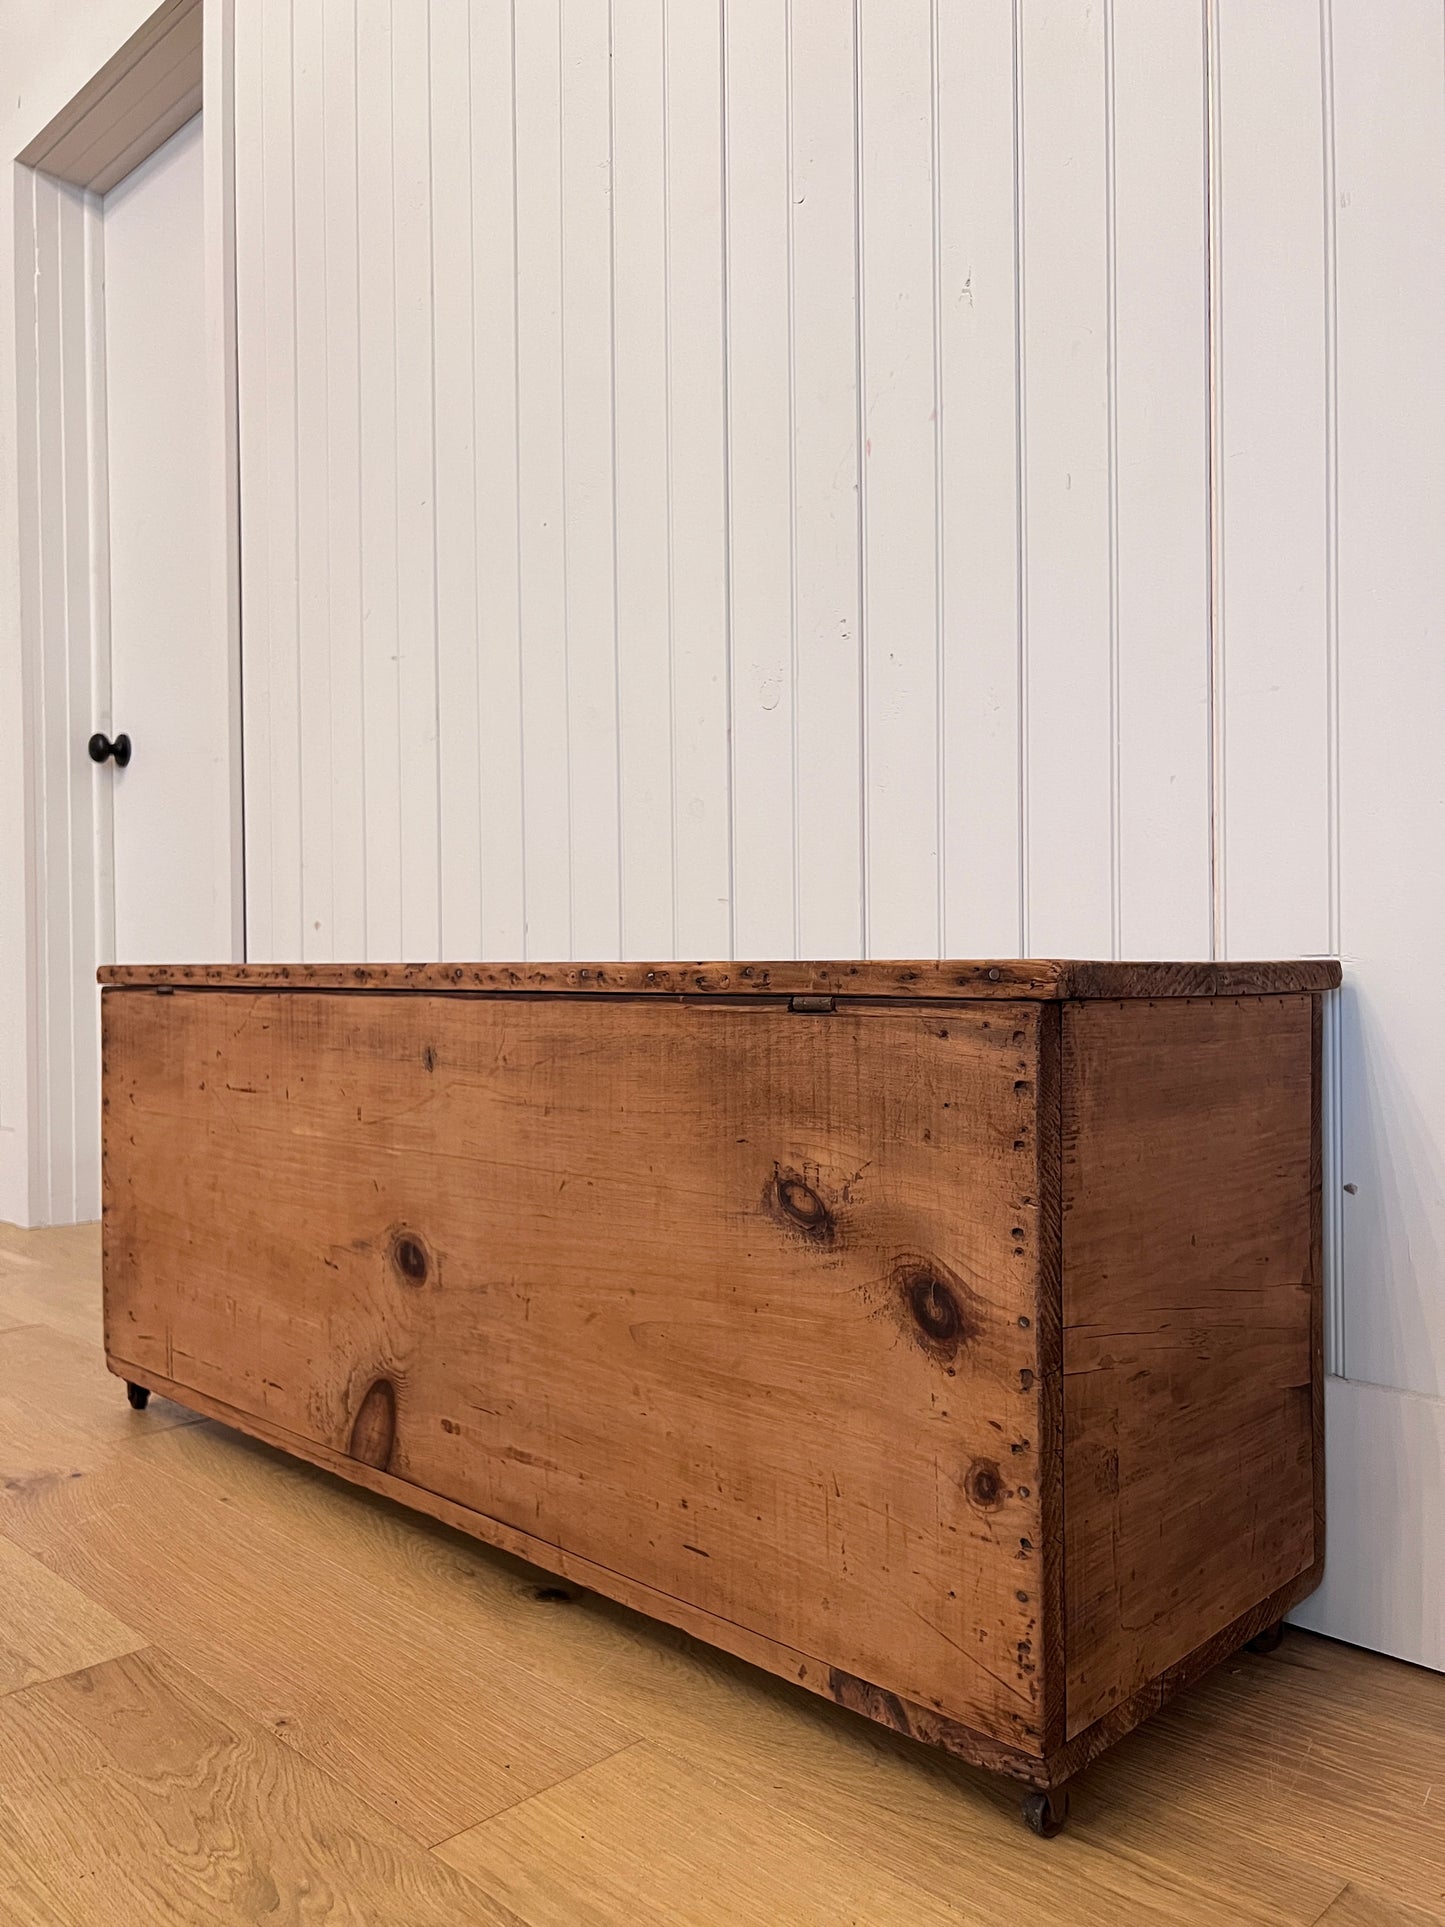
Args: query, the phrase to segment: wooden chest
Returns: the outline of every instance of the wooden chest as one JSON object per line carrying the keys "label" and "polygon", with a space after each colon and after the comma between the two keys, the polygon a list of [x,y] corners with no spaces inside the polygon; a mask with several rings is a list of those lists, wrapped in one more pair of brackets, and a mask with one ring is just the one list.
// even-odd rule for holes
{"label": "wooden chest", "polygon": [[[103,971],[106,1349],[114,1372],[257,1436],[706,1639],[888,1725],[1042,1789],[1055,1788],[1197,1673],[1270,1627],[1319,1580],[1321,1565],[1320,994],[1339,980],[1335,964],[946,963],[113,968]],[[1030,1816],[1046,1828],[1058,1814],[1042,1796]]]}

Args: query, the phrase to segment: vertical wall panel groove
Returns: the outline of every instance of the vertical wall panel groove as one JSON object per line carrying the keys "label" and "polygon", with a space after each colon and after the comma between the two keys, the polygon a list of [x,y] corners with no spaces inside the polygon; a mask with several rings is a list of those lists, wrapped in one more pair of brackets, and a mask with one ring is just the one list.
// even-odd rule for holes
{"label": "vertical wall panel groove", "polygon": [[401,945],[404,958],[436,958],[440,947],[440,835],[437,782],[436,433],[433,347],[434,187],[431,169],[430,0],[392,0],[393,179],[397,398],[397,487],[398,719],[401,863]]}
{"label": "vertical wall panel groove", "polygon": [[[517,461],[516,235],[513,22],[511,0],[474,0],[470,10],[471,148],[474,404],[473,461],[477,692],[471,719],[477,735],[481,843],[469,851],[464,840],[459,860],[471,856],[479,866],[482,956],[522,956],[525,946],[522,799]],[[460,823],[450,833],[465,837]]]}
{"label": "vertical wall panel groove", "polygon": [[931,16],[930,0],[862,0],[860,19],[861,282],[865,501],[865,592],[868,947],[874,955],[935,955],[938,950],[937,686],[938,623],[934,553],[935,417],[933,323]]}
{"label": "vertical wall panel groove", "polygon": [[1021,947],[1021,620],[1019,324],[1015,44],[1011,7],[938,9],[938,516],[942,689],[941,696],[943,951],[953,955],[1017,954]]}
{"label": "vertical wall panel groove", "polygon": [[1111,8],[1110,573],[1114,841],[1116,877],[1114,941],[1122,955],[1188,957],[1208,954],[1211,941],[1210,811],[1209,444],[1210,402],[1207,164],[1203,133],[1208,96],[1197,0],[1114,0]]}
{"label": "vertical wall panel groove", "polygon": [[1029,488],[1027,419],[1028,393],[1024,345],[1027,322],[1024,244],[1026,175],[1023,160],[1026,132],[1023,81],[1023,0],[1011,0],[1011,98],[1013,111],[1014,217],[1014,368],[1016,475],[1015,533],[1018,642],[1016,705],[1018,789],[1017,798],[1019,952],[1026,957],[1032,954],[1030,848],[1028,517]]}
{"label": "vertical wall panel groove", "polygon": [[257,266],[261,294],[260,349],[264,398],[264,482],[257,515],[250,518],[248,540],[263,545],[264,614],[252,599],[253,614],[261,614],[262,649],[249,651],[264,708],[260,729],[251,730],[270,766],[269,849],[257,852],[262,889],[269,898],[269,923],[257,954],[295,960],[303,956],[302,749],[298,695],[299,660],[298,559],[297,310],[294,203],[292,8],[285,0],[269,0],[260,17],[259,125],[261,258]]}
{"label": "vertical wall panel groove", "polygon": [[1220,499],[1223,466],[1222,357],[1220,320],[1222,308],[1222,231],[1219,15],[1219,0],[1204,0],[1203,40],[1206,81],[1205,117],[1207,216],[1206,242],[1209,330],[1208,542],[1209,548],[1209,781],[1210,957],[1227,957],[1226,819],[1225,738],[1224,535]]}
{"label": "vertical wall panel groove", "polygon": [[1283,0],[1267,8],[1221,5],[1218,44],[1220,243],[1221,469],[1217,482],[1223,556],[1223,781],[1226,940],[1232,955],[1321,954],[1329,945],[1329,800],[1326,619],[1324,228],[1320,180],[1323,134],[1317,0]]}
{"label": "vertical wall panel groove", "polygon": [[791,302],[787,11],[772,0],[734,0],[727,11],[725,86],[728,480],[727,543],[733,810],[733,940],[737,955],[787,954],[796,942],[794,711],[796,686],[793,641]]}
{"label": "vertical wall panel groove", "polygon": [[1103,11],[1079,8],[1072,0],[1028,0],[1022,11],[1024,324],[1023,351],[1026,390],[1028,686],[1028,930],[1030,946],[1042,953],[1108,956],[1112,941],[1110,803],[1109,526],[1106,110]]}
{"label": "vertical wall panel groove", "polygon": [[724,256],[723,236],[721,7],[692,0],[666,0],[666,112],[668,237],[669,443],[673,732],[672,806],[674,826],[674,955],[727,955],[731,941],[731,785],[728,734]]}
{"label": "vertical wall panel groove", "polygon": [[241,596],[243,629],[242,722],[244,773],[246,943],[252,955],[273,955],[273,780],[267,687],[269,650],[268,523],[265,490],[257,479],[270,472],[265,421],[269,386],[265,371],[264,234],[263,48],[268,19],[259,13],[238,20],[235,39],[236,255],[236,303],[239,457],[241,473]]}
{"label": "vertical wall panel groove", "polygon": [[392,19],[389,0],[357,0],[358,402],[361,630],[361,750],[364,766],[362,844],[365,854],[365,947],[368,958],[402,957],[401,883],[402,863],[398,718],[399,673],[397,408],[398,404],[393,190]]}
{"label": "vertical wall panel groove", "polygon": [[941,162],[940,24],[938,0],[930,0],[929,108],[930,158],[930,231],[932,266],[931,304],[933,469],[934,671],[933,712],[936,840],[936,933],[940,949],[946,948],[949,821],[947,802],[947,677],[946,660],[947,618],[947,584],[944,562],[945,507],[943,477],[943,356]]}
{"label": "vertical wall panel groove", "polygon": [[614,324],[615,578],[617,630],[620,950],[625,958],[670,954],[674,948],[673,701],[671,654],[670,372],[669,367],[666,28],[663,0],[632,1],[612,8]]}
{"label": "vertical wall panel groove", "polygon": [[324,241],[326,504],[326,627],[313,643],[329,674],[330,878],[331,955],[362,955],[367,944],[366,759],[355,751],[364,738],[364,662],[362,649],[359,233],[358,229],[360,129],[357,108],[358,15],[350,0],[323,0],[321,30],[323,145],[320,188]]}
{"label": "vertical wall panel groove", "polygon": [[865,122],[862,74],[863,0],[851,0],[854,153],[852,158],[854,201],[853,258],[855,441],[857,516],[856,538],[857,548],[858,693],[857,716],[858,768],[860,938],[861,955],[872,956],[871,843],[869,699],[868,530],[869,477],[866,456],[866,398],[867,318],[863,294],[863,267],[865,236],[864,149]]}
{"label": "vertical wall panel groove", "polygon": [[295,414],[297,601],[296,665],[301,885],[300,955],[307,958],[334,955],[336,939],[335,780],[340,749],[332,728],[333,678],[330,531],[333,480],[328,427],[332,325],[328,281],[332,243],[327,216],[326,177],[335,164],[329,148],[323,65],[323,16],[316,0],[293,0],[291,41],[292,149],[292,210],[294,241]]}
{"label": "vertical wall panel groove", "polygon": [[729,231],[730,225],[730,179],[728,77],[729,14],[746,4],[746,0],[717,0],[719,51],[719,98],[718,102],[721,332],[722,354],[720,371],[722,428],[721,458],[723,653],[722,697],[726,758],[727,799],[725,812],[727,941],[724,955],[737,955],[737,871],[738,793],[733,575],[732,562],[734,545],[731,424],[732,394]]}
{"label": "vertical wall panel groove", "polygon": [[1104,363],[1109,371],[1105,414],[1108,421],[1108,608],[1110,612],[1110,957],[1123,955],[1123,826],[1119,820],[1119,735],[1122,729],[1119,714],[1119,210],[1116,108],[1116,0],[1104,0],[1104,243],[1106,294],[1104,333]]}
{"label": "vertical wall panel groove", "polygon": [[567,757],[571,878],[569,941],[575,954],[616,956],[620,941],[616,724],[617,704],[613,568],[613,486],[610,91],[608,14],[595,0],[563,0],[561,23],[561,194],[563,431],[567,686]]}
{"label": "vertical wall panel groove", "polygon": [[793,0],[785,0],[784,19],[785,183],[786,207],[786,276],[788,540],[789,569],[788,600],[788,656],[790,792],[791,928],[788,934],[789,951],[796,955],[801,947],[800,837],[800,737],[798,711],[799,667],[798,604],[798,506],[797,455],[798,433],[796,291],[796,149],[793,107],[795,84]]}
{"label": "vertical wall panel groove", "polygon": [[793,711],[796,853],[796,941],[802,956],[857,955],[863,945],[862,868],[861,614],[860,595],[858,383],[856,288],[855,68],[852,10],[829,0],[789,0],[789,182],[792,618],[795,640]]}
{"label": "vertical wall panel groove", "polygon": [[561,197],[561,0],[537,0],[515,9],[518,433],[522,662],[521,667],[527,956],[571,955],[570,773],[568,763],[563,342],[563,275]]}
{"label": "vertical wall panel groove", "polygon": [[477,336],[473,135],[472,20],[467,0],[432,0],[430,48],[432,219],[441,243],[435,250],[432,311],[434,407],[436,694],[440,955],[479,955],[483,939],[481,834],[480,629],[477,556],[476,341]]}

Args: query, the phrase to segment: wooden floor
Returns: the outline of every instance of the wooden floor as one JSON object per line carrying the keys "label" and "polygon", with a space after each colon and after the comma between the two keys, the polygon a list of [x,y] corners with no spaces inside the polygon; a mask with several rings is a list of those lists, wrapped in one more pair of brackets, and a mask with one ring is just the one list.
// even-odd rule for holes
{"label": "wooden floor", "polygon": [[1071,1831],[1050,1843],[1023,1831],[1009,1790],[586,1594],[569,1599],[539,1573],[158,1401],[133,1414],[99,1354],[97,1239],[93,1228],[25,1234],[0,1226],[0,1922],[5,1927],[188,1927],[237,1922],[447,1927],[785,1927],[1189,1923],[1445,1923],[1445,1678],[1294,1632],[1274,1658],[1239,1657],[1114,1751],[1078,1785]]}

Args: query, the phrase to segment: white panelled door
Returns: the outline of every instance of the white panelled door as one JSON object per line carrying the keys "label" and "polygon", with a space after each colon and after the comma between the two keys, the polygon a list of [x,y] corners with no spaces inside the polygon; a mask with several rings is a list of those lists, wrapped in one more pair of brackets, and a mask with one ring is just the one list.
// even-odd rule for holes
{"label": "white panelled door", "polygon": [[112,784],[116,960],[127,962],[226,960],[232,956],[228,642],[208,620],[212,444],[208,434],[201,116],[197,116],[105,197],[103,213],[105,386],[108,462],[111,664],[110,742],[129,738],[129,761],[105,757],[98,780]]}

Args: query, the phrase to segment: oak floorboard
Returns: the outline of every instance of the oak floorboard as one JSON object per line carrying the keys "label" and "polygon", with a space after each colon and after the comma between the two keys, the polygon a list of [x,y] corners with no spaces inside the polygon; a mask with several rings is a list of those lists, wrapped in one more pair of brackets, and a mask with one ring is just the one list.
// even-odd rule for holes
{"label": "oak floorboard", "polygon": [[155,1398],[143,1415],[129,1407],[122,1382],[107,1371],[101,1350],[43,1325],[0,1331],[0,1493],[12,1497],[24,1491],[93,1472],[130,1447],[173,1426],[198,1424],[197,1415],[167,1400]]}
{"label": "oak floorboard", "polygon": [[[950,1905],[962,1884],[974,1895],[970,1920],[1011,1927],[1029,1906],[1045,1914],[1057,1892],[1060,1859],[1067,1864],[1076,1922],[1108,1927],[1121,1918],[1161,1926],[1226,1919],[1308,1927],[1343,1883],[1291,1853],[1287,1835],[1256,1844],[1223,1832],[1204,1815],[1162,1820],[1146,1797],[1121,1814],[1094,1794],[1091,1775],[1080,1786],[1076,1826],[1045,1853],[1017,1821],[1017,1791],[586,1591],[564,1587],[536,1569],[218,1426],[205,1425],[157,1438],[153,1458],[265,1518],[296,1552],[339,1561],[396,1605],[492,1641],[498,1654],[574,1693],[611,1720],[707,1771],[710,1782],[757,1794],[845,1850],[864,1845],[880,1867]],[[570,1604],[537,1596],[569,1592]],[[695,1824],[709,1825],[705,1804]]]}
{"label": "oak floorboard", "polygon": [[0,1697],[135,1650],[146,1643],[137,1633],[28,1554],[0,1538]]}
{"label": "oak floorboard", "polygon": [[1386,1894],[1351,1883],[1337,1898],[1316,1923],[1316,1927],[1441,1927],[1445,1920],[1445,1911],[1416,1907]]}
{"label": "oak floorboard", "polygon": [[103,1339],[100,1279],[100,1227],[98,1223],[27,1230],[0,1222],[0,1330],[40,1324],[99,1348]]}
{"label": "oak floorboard", "polygon": [[[1174,1848],[1165,1835],[1183,1827],[1208,1829],[1249,1860],[1287,1845],[1292,1856],[1343,1884],[1354,1880],[1426,1909],[1445,1907],[1445,1676],[1299,1631],[1288,1630],[1280,1650],[1266,1658],[1241,1654],[1211,1674],[1097,1764],[1083,1782],[1119,1852],[1132,1851],[1168,1859]],[[1148,1820],[1136,1839],[1129,1818],[1116,1825],[1118,1814]]]}
{"label": "oak floorboard", "polygon": [[7,1879],[37,1886],[53,1910],[17,1917],[74,1927],[235,1927],[235,1923],[325,1923],[341,1927],[517,1927],[516,1916],[225,1702],[163,1653],[148,1649],[28,1690],[0,1703],[0,1894]]}
{"label": "oak floorboard", "polygon": [[[0,1922],[16,1927],[169,1927],[182,1921],[353,1922],[651,1922],[670,1892],[669,1927],[758,1918],[786,1927],[821,1919],[874,1927],[957,1920],[974,1927],[1232,1927],[1445,1927],[1445,1677],[1294,1631],[1272,1657],[1241,1655],[1186,1692],[1082,1776],[1068,1832],[1045,1844],[1021,1830],[1012,1790],[584,1591],[555,1601],[556,1583],[520,1562],[162,1402],[136,1415],[74,1320],[98,1295],[93,1236],[0,1231],[0,1644],[47,1670],[71,1657],[89,1670],[10,1691],[0,1706]],[[207,1739],[168,1786],[138,1765],[66,1780],[97,1745],[85,1682],[100,1676]],[[278,1887],[208,1885],[283,1849],[289,1833],[315,1861],[314,1890]],[[156,1868],[183,1841],[183,1912],[163,1912]],[[116,1622],[153,1645],[146,1654],[103,1658],[88,1643]],[[231,1911],[203,1912],[222,1891]]]}
{"label": "oak floorboard", "polygon": [[169,1435],[164,1433],[89,1472],[0,1488],[0,1533],[132,1625],[267,1728],[430,1845],[612,1753],[636,1737],[576,1696],[515,1664],[484,1628],[466,1619],[412,1610],[304,1537],[279,1531],[265,1510],[240,1503],[220,1478],[207,1484],[168,1468],[155,1453]]}
{"label": "oak floorboard", "polygon": [[502,1897],[531,1927],[774,1927],[832,1927],[841,1922],[906,1922],[911,1927],[961,1927],[977,1918],[965,1904],[949,1905],[877,1864],[866,1851],[819,1836],[788,1812],[644,1741],[438,1849],[438,1857]]}

